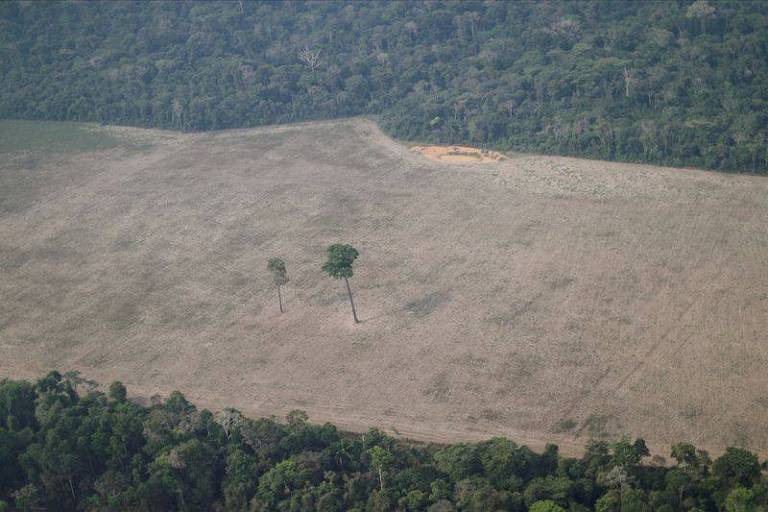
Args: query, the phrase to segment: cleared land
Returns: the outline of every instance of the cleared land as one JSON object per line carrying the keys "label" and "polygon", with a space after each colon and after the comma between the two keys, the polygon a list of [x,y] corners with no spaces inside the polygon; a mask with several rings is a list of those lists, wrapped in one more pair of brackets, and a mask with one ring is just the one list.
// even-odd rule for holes
{"label": "cleared land", "polygon": [[[551,157],[517,156],[484,165],[449,165],[428,159],[385,137],[367,120],[344,121],[191,135],[117,128],[67,127],[65,149],[51,139],[42,147],[33,145],[35,124],[0,122],[1,138],[22,127],[33,132],[15,147],[3,144],[0,174],[0,377],[34,377],[49,369],[76,369],[101,383],[119,378],[144,397],[178,388],[200,404],[212,407],[235,406],[250,414],[281,414],[296,407],[350,429],[374,426],[417,438],[444,441],[503,435],[538,446],[550,439],[572,454],[589,435],[628,433],[645,437],[663,454],[669,443],[686,439],[713,451],[734,443],[768,454],[768,382],[766,378],[768,318],[768,179]],[[362,324],[353,326],[343,285],[320,272],[325,246],[338,241],[354,244],[362,252],[353,284]],[[283,256],[292,279],[283,292],[287,313],[279,316],[274,288],[265,267],[268,256]],[[56,125],[40,122],[37,127],[55,139]]]}

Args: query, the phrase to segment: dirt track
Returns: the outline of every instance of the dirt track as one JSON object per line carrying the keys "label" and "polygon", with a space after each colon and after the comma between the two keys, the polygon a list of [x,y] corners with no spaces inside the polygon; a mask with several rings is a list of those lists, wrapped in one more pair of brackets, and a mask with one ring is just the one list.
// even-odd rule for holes
{"label": "dirt track", "polygon": [[[118,378],[143,397],[179,388],[203,406],[234,406],[250,414],[281,414],[297,407],[314,418],[357,430],[373,426],[426,440],[444,441],[502,435],[537,446],[551,439],[573,455],[590,434],[643,436],[662,454],[671,442],[686,440],[715,451],[734,443],[768,454],[768,434],[762,426],[768,412],[768,379],[764,379],[768,322],[768,178],[525,155],[483,165],[449,165],[429,160],[385,137],[367,120],[346,121],[190,135],[110,129],[124,139],[154,137],[154,147],[140,151],[120,148],[71,155],[41,154],[30,171],[12,154],[0,162],[0,376],[36,376],[51,368],[81,370],[84,376],[104,382]],[[354,244],[362,253],[352,282],[363,324],[353,326],[343,285],[320,273],[325,245],[339,241]],[[283,256],[292,279],[285,290],[286,314],[280,316],[266,266],[268,256]]]}

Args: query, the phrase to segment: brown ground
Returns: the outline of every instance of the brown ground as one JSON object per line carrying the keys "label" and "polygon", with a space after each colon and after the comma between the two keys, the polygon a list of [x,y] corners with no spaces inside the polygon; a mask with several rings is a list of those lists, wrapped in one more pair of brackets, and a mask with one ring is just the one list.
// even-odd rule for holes
{"label": "brown ground", "polygon": [[482,163],[493,163],[506,159],[501,153],[467,146],[433,146],[413,146],[411,149],[415,152],[434,160],[446,163],[457,164]]}
{"label": "brown ground", "polygon": [[[591,433],[643,435],[662,454],[673,441],[687,440],[713,450],[735,443],[768,454],[768,381],[765,377],[768,312],[768,179],[553,157],[519,156],[481,166],[447,165],[431,161],[384,137],[370,121],[346,121],[190,135],[110,129],[121,138],[151,139],[154,145],[67,154],[1,155],[0,172],[0,377],[35,377],[52,368],[81,370],[83,376],[105,382],[118,378],[143,397],[179,389],[204,407],[234,406],[250,414],[281,414],[295,407],[353,430],[375,426],[416,438],[443,441],[502,435],[537,446],[551,439],[573,454]],[[362,253],[352,282],[363,324],[353,326],[343,284],[320,273],[326,245],[339,241],[354,244]],[[287,313],[278,315],[275,291],[265,268],[268,256],[285,258],[292,279],[284,291]]]}

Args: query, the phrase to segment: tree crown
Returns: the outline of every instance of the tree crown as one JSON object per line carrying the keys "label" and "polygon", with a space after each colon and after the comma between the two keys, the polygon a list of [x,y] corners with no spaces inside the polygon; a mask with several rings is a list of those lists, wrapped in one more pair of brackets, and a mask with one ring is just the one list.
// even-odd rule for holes
{"label": "tree crown", "polygon": [[289,279],[287,273],[286,266],[284,262],[281,258],[273,257],[268,260],[267,268],[273,275],[274,280],[275,284],[279,286],[287,283]]}
{"label": "tree crown", "polygon": [[333,244],[327,248],[327,260],[322,269],[330,276],[336,278],[348,278],[353,276],[353,270],[352,266],[354,262],[359,255],[358,251],[350,245],[344,244]]}

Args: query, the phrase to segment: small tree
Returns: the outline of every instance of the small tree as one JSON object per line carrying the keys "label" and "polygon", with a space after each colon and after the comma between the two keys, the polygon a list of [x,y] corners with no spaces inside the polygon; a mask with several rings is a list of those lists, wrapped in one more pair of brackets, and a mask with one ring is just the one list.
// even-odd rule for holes
{"label": "small tree", "polygon": [[354,262],[359,255],[358,251],[350,245],[342,244],[333,244],[327,248],[327,260],[322,269],[330,276],[338,279],[343,278],[345,282],[350,302],[355,323],[359,323],[348,278],[353,276],[353,270],[352,266]]}
{"label": "small tree", "polygon": [[125,386],[119,381],[115,381],[110,384],[108,394],[109,398],[117,402],[124,402],[127,397],[127,391]]}
{"label": "small tree", "polygon": [[284,312],[282,303],[281,290],[281,286],[285,285],[289,281],[285,263],[281,258],[273,257],[268,260],[267,269],[272,273],[274,281],[277,287],[278,296],[280,313]]}

